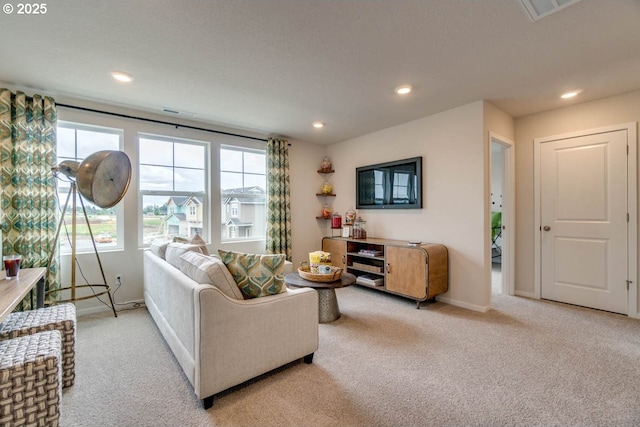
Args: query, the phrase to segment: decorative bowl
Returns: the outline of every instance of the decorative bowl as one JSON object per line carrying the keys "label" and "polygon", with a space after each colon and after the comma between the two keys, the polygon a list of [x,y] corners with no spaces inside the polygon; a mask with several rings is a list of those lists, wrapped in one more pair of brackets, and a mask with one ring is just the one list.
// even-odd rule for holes
{"label": "decorative bowl", "polygon": [[303,279],[318,282],[331,282],[339,280],[341,277],[342,272],[342,268],[331,266],[331,270],[330,273],[318,274],[320,273],[310,273],[310,266],[302,266],[298,268],[298,273]]}

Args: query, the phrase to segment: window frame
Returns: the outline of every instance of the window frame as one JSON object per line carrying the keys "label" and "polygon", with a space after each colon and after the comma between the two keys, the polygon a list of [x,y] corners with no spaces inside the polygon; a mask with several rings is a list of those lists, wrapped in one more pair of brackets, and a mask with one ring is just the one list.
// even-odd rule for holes
{"label": "window frame", "polygon": [[[144,228],[144,196],[166,196],[167,200],[171,197],[195,197],[199,198],[202,205],[202,232],[198,234],[208,243],[211,241],[210,236],[210,225],[211,219],[209,206],[211,198],[210,193],[211,170],[210,166],[211,144],[209,141],[166,135],[162,135],[145,132],[138,132],[136,138],[136,142],[138,157],[137,165],[138,171],[137,187],[138,189],[138,243],[141,248],[149,247],[154,238],[152,238],[145,243]],[[204,187],[203,191],[196,191],[142,190],[142,177],[140,171],[141,165],[158,166],[157,164],[149,163],[144,163],[141,154],[141,139],[148,139],[177,144],[183,144],[201,146],[204,148],[204,157],[203,170],[204,174],[203,183]],[[175,177],[175,156],[171,167],[174,171],[174,179]],[[167,217],[170,209],[175,213],[175,209],[167,208]],[[175,189],[175,182],[173,179],[173,186]],[[173,153],[175,154],[175,144]]]}
{"label": "window frame", "polygon": [[[70,159],[80,162],[87,157],[78,158],[78,131],[86,131],[116,135],[118,136],[118,151],[124,151],[124,129],[78,122],[63,120],[58,120],[56,126],[56,136],[60,128],[69,129],[75,131],[74,152],[74,159],[64,155],[61,160],[58,154],[58,143],[56,147],[56,165],[65,160]],[[122,200],[113,208],[115,212],[116,228],[115,236],[116,240],[115,245],[103,246],[96,244],[95,247],[98,252],[124,251],[124,222],[125,202]],[[62,214],[62,210],[69,194],[71,186],[64,186],[61,188],[60,183],[67,182],[60,179],[56,179],[56,195],[58,203],[58,214]],[[58,247],[60,255],[71,255],[71,245],[61,245],[62,241],[66,241],[64,230],[60,230],[58,242]],[[84,247],[79,247],[76,240],[75,252],[79,254],[94,253],[94,246]],[[71,211],[73,200],[69,199],[69,204],[66,211]],[[98,234],[92,227],[91,231],[94,240]],[[82,202],[86,208],[87,204],[94,205],[83,198]],[[72,224],[66,224],[66,229],[71,233]],[[101,148],[92,152],[92,154],[104,148]],[[78,191],[77,198],[82,197]],[[81,207],[79,202],[76,207]],[[84,220],[80,214],[78,217]]]}

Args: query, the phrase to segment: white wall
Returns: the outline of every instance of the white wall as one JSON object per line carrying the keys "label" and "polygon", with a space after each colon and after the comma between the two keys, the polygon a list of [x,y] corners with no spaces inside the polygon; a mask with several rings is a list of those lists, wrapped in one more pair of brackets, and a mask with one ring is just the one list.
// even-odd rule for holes
{"label": "white wall", "polygon": [[308,261],[309,252],[320,250],[322,237],[327,235],[327,221],[314,219],[320,215],[323,199],[315,195],[320,192],[324,176],[317,173],[327,148],[322,145],[300,142],[294,142],[289,150],[290,162],[291,188],[292,231],[293,249],[293,262],[295,267],[299,266],[301,261]]}
{"label": "white wall", "polygon": [[480,101],[394,127],[329,146],[328,153],[336,171],[333,180],[336,196],[333,207],[343,214],[350,207],[355,206],[355,167],[423,155],[423,192],[424,208],[420,210],[359,210],[357,214],[366,220],[368,237],[405,240],[416,240],[445,244],[449,250],[449,291],[437,299],[483,312],[489,308],[490,270],[488,223],[489,200],[488,155],[488,142],[484,129],[484,101]]}
{"label": "white wall", "polygon": [[[516,264],[516,279],[515,284],[516,294],[530,296],[534,294],[534,239],[536,234],[534,228],[534,181],[533,140],[537,138],[607,126],[640,121],[640,90],[630,93],[566,107],[560,109],[519,118],[515,121],[516,137]],[[633,279],[637,286],[637,278]]]}

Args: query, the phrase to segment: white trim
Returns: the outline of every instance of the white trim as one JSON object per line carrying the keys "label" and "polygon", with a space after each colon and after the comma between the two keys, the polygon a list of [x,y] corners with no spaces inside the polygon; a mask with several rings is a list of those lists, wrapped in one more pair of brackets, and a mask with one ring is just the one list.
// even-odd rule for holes
{"label": "white trim", "polygon": [[[525,291],[515,291],[514,294],[514,296],[524,297],[527,298],[536,299],[535,295],[533,293]],[[539,299],[538,297],[537,299]]]}
{"label": "white trim", "polygon": [[481,306],[450,298],[445,296],[440,295],[436,297],[436,301],[442,302],[451,305],[471,310],[483,313],[490,311],[493,308],[489,305],[485,306]]}
{"label": "white trim", "polygon": [[[493,132],[489,132],[489,145],[495,142],[504,147],[502,159],[503,165],[502,193],[503,197],[502,208],[502,223],[503,227],[502,242],[502,292],[509,295],[514,295],[515,259],[514,255],[515,243],[515,152],[514,154],[515,143],[511,140],[501,136]],[[492,168],[490,155],[490,170]]]}
{"label": "white trim", "polygon": [[640,318],[640,314],[638,311],[638,212],[637,187],[638,176],[637,165],[637,122],[627,123],[627,142],[629,147],[627,176],[628,182],[628,195],[627,193],[629,219],[628,228],[628,280],[630,280],[628,296],[628,316],[636,318]]}
{"label": "white trim", "polygon": [[534,235],[538,236],[534,240],[534,288],[533,297],[541,299],[541,252],[540,232],[541,228],[540,195],[541,164],[540,153],[542,143],[596,134],[623,130],[627,131],[627,143],[629,152],[627,158],[627,208],[629,216],[627,231],[627,264],[628,268],[627,279],[631,281],[629,285],[627,314],[631,317],[640,318],[638,310],[638,207],[637,190],[638,186],[637,157],[637,121],[622,124],[578,131],[534,139]]}
{"label": "white trim", "polygon": [[541,164],[540,155],[543,138],[535,138],[533,147],[534,153],[534,224],[533,234],[534,238],[534,283],[533,298],[541,299],[541,244],[540,240],[541,220],[540,206],[541,202],[540,198],[540,182],[541,178],[540,173]]}

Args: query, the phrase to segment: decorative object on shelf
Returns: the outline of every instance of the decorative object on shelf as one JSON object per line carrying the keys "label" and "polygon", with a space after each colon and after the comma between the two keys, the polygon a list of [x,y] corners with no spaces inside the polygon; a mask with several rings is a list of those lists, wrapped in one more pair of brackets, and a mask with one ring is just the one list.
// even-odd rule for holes
{"label": "decorative object on shelf", "polygon": [[[61,215],[54,241],[54,248],[49,258],[48,266],[50,266],[56,249],[59,236],[70,199],[72,200],[72,211],[71,266],[71,285],[57,290],[58,291],[70,290],[71,294],[70,299],[58,301],[56,302],[74,302],[107,294],[115,317],[117,315],[97,249],[94,237],[83,201],[83,197],[100,208],[110,208],[118,204],[124,196],[129,186],[131,178],[131,164],[128,156],[122,151],[104,150],[93,153],[80,162],[68,160],[64,161],[52,169],[56,178],[61,179],[60,174],[64,175],[70,182],[70,188]],[[79,199],[102,277],[104,283],[96,284],[76,285],[76,242],[77,214],[76,203]],[[93,292],[89,295],[76,298],[76,288],[89,287]],[[96,293],[93,289],[95,287],[104,287],[104,291]],[[81,197],[76,197],[79,191]]]}
{"label": "decorative object on shelf", "polygon": [[353,236],[351,236],[355,239],[366,239],[367,237],[366,226],[366,221],[361,218],[362,217],[357,217],[354,223],[353,228]]}
{"label": "decorative object on shelf", "polygon": [[381,277],[377,277],[372,275],[364,274],[365,275],[358,276],[356,280],[356,284],[358,284],[375,287],[376,286],[384,286],[384,279]]}
{"label": "decorative object on shelf", "polygon": [[[336,195],[332,193],[333,189],[332,186],[325,176],[325,179],[321,187],[320,192],[316,193],[316,196],[320,196],[324,198],[324,202],[327,202],[327,197],[335,197]],[[321,216],[315,218],[319,219],[331,219],[331,214],[332,210],[325,204],[322,209]],[[333,173],[334,172],[331,168],[330,162],[327,157],[325,157],[326,163],[323,160],[323,164],[328,165],[328,170],[320,169],[317,172],[321,174]]]}
{"label": "decorative object on shelf", "polygon": [[327,181],[326,181],[322,184],[321,191],[323,195],[326,195],[331,194],[332,190],[332,185]]}
{"label": "decorative object on shelf", "polygon": [[342,268],[330,266],[330,273],[312,273],[309,266],[302,266],[298,268],[298,274],[304,279],[317,282],[331,282],[336,281],[340,279],[342,274]]}
{"label": "decorative object on shelf", "polygon": [[352,207],[346,211],[345,216],[345,225],[348,226],[352,226],[355,220],[356,216],[356,212]]}
{"label": "decorative object on shelf", "polygon": [[325,173],[333,172],[332,171],[332,164],[329,158],[330,157],[325,156],[322,161],[321,164],[320,168],[320,172]]}
{"label": "decorative object on shelf", "polygon": [[331,227],[334,229],[338,229],[342,227],[342,219],[341,215],[337,212],[335,212],[332,214],[331,221]]}

